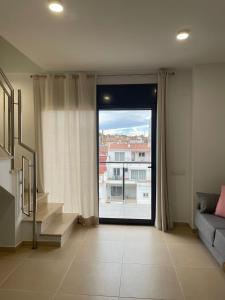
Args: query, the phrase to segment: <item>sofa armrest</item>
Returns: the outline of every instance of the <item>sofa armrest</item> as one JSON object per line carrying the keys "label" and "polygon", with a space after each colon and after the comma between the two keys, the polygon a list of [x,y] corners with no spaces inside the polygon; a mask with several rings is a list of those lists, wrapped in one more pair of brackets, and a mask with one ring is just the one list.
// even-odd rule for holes
{"label": "sofa armrest", "polygon": [[214,213],[220,196],[219,194],[214,194],[198,192],[196,193],[197,197],[197,208],[200,212],[201,213],[207,213],[211,214]]}

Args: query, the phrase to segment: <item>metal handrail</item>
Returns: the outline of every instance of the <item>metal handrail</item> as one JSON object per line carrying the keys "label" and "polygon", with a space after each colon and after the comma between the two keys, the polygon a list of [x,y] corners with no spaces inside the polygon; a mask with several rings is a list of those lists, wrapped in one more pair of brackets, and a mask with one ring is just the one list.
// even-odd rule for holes
{"label": "metal handrail", "polygon": [[[22,209],[23,213],[29,216],[32,211],[33,219],[32,221],[33,225],[33,249],[37,249],[37,229],[36,223],[37,201],[37,189],[36,168],[36,164],[37,166],[36,157],[36,152],[31,148],[22,142],[22,107],[21,94],[21,90],[18,90],[18,145],[19,145],[26,150],[32,154],[32,164],[30,164],[30,160],[27,157],[23,156],[22,159]],[[26,212],[24,208],[24,170],[25,170],[24,166],[24,162],[26,159],[29,163],[29,168],[33,168],[32,187],[29,188],[28,207],[28,211]],[[33,192],[32,206],[32,210],[31,207],[31,188]],[[29,181],[30,179],[30,170],[29,173]]]}
{"label": "metal handrail", "polygon": [[[10,82],[0,67],[0,87],[3,92],[3,144],[0,143],[0,147],[11,159],[11,170],[14,170],[15,143],[15,135],[14,112],[14,105],[18,104],[18,144],[27,151],[32,154],[32,164],[30,164],[30,160],[25,156],[22,156],[22,212],[30,217],[30,213],[33,212],[33,248],[37,248],[37,238],[36,221],[37,199],[37,193],[36,164],[36,152],[27,145],[23,143],[22,138],[22,109],[21,94],[21,90],[18,90],[18,103],[14,102],[14,90]],[[29,161],[29,168],[28,172],[29,176],[29,186],[28,209],[26,213],[24,205],[24,190],[25,186],[24,184],[25,160]],[[31,184],[30,168],[33,168],[33,172],[32,185]],[[7,122],[6,119],[6,102],[8,99],[8,105]],[[31,202],[31,188],[33,192],[33,198]],[[6,121],[8,131],[6,136]]]}
{"label": "metal handrail", "polygon": [[[15,152],[14,141],[14,90],[11,84],[1,68],[0,69],[0,87],[2,88],[3,94],[3,142],[0,146],[2,150],[10,156],[11,160],[11,168],[13,171],[14,167],[14,156]],[[7,141],[7,146],[6,143],[6,97],[8,100],[8,111],[7,130],[8,128],[7,136],[8,140]]]}

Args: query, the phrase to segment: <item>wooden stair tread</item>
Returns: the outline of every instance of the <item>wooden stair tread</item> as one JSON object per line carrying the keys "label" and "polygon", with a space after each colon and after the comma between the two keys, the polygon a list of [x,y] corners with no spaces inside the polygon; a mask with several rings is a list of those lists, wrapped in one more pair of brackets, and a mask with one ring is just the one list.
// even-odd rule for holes
{"label": "wooden stair tread", "polygon": [[[38,222],[42,222],[47,218],[54,213],[59,209],[62,207],[63,207],[63,203],[40,203],[38,206],[36,217],[36,221]],[[25,216],[23,220],[24,221],[32,222],[33,218],[32,214],[31,216]]]}
{"label": "wooden stair tread", "polygon": [[39,202],[48,196],[48,193],[37,193],[37,202]]}
{"label": "wooden stair tread", "polygon": [[49,225],[41,234],[42,235],[53,235],[62,236],[65,232],[70,226],[78,217],[78,214],[76,213],[60,213],[62,214],[57,214]]}

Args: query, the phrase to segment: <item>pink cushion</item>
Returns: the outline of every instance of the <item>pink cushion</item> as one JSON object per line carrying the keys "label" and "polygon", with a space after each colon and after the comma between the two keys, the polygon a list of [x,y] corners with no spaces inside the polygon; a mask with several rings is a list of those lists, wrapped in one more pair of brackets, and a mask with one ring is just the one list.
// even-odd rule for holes
{"label": "pink cushion", "polygon": [[217,204],[216,208],[215,215],[222,217],[224,217],[225,219],[225,186],[222,186],[221,188],[221,192],[220,197]]}

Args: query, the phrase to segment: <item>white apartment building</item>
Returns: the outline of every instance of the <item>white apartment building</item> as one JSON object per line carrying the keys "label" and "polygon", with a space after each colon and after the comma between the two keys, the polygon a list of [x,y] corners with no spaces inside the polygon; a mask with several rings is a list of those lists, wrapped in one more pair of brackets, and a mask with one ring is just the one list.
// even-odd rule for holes
{"label": "white apartment building", "polygon": [[113,143],[108,146],[108,150],[106,164],[102,164],[100,168],[99,187],[99,193],[101,203],[107,202],[105,203],[119,202],[139,204],[148,204],[151,200],[151,167],[150,147],[148,143],[128,144],[121,144]]}

